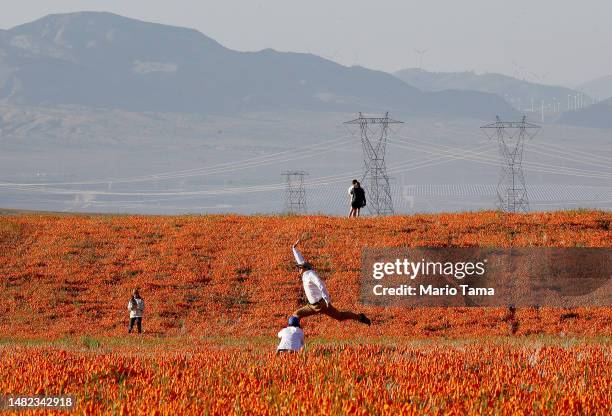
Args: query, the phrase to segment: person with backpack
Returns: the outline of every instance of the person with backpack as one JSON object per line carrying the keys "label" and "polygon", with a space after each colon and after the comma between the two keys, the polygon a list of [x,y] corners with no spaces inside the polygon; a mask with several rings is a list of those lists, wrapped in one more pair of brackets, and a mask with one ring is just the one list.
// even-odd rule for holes
{"label": "person with backpack", "polygon": [[351,209],[349,213],[349,218],[354,217],[359,217],[360,213],[360,209],[366,206],[365,190],[361,187],[360,182],[355,179],[352,182],[352,186],[349,190],[349,194],[351,198]]}
{"label": "person with backpack", "polygon": [[288,352],[297,352],[304,347],[304,333],[301,327],[299,317],[291,316],[288,321],[288,326],[279,332],[277,336],[281,339],[277,349],[277,353]]}
{"label": "person with backpack", "polygon": [[332,305],[329,293],[325,284],[313,269],[312,265],[304,260],[304,258],[297,248],[299,241],[293,244],[292,249],[302,281],[304,290],[308,303],[294,312],[293,316],[299,319],[318,314],[324,314],[338,321],[353,320],[367,325],[371,325],[371,321],[365,314],[348,311],[339,311]]}
{"label": "person with backpack", "polygon": [[133,293],[128,303],[128,308],[130,315],[130,320],[129,324],[128,333],[131,333],[135,323],[139,334],[142,332],[142,319],[144,308],[145,307],[143,298],[141,297],[138,289],[134,289]]}

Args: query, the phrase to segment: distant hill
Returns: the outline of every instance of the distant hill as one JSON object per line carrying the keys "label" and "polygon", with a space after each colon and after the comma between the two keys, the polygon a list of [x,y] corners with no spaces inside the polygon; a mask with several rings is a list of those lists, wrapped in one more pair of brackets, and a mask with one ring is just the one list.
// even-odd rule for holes
{"label": "distant hill", "polygon": [[50,105],[65,104],[96,107],[119,108],[135,111],[214,113],[277,110],[318,110],[364,111],[399,110],[406,112],[489,118],[496,114],[513,114],[513,109],[493,94],[461,91],[423,92],[402,82],[389,74],[360,67],[346,67],[314,55],[298,53],[283,53],[268,49],[257,52],[234,52],[196,30],[144,22],[102,12],[80,12],[50,16],[0,32],[0,102],[30,105]]}
{"label": "distant hill", "polygon": [[612,98],[612,75],[609,75],[592,80],[582,84],[578,86],[578,88],[593,97],[604,100],[608,98]]}
{"label": "distant hill", "polygon": [[562,124],[566,124],[586,127],[605,128],[612,128],[612,98],[600,102],[577,111],[570,111],[562,114],[558,122]]}
{"label": "distant hill", "polygon": [[547,105],[556,102],[561,103],[561,111],[567,110],[567,95],[577,95],[577,91],[563,87],[546,85],[529,82],[508,76],[494,73],[478,74],[472,71],[460,72],[430,72],[419,69],[414,68],[397,71],[394,75],[408,84],[424,91],[438,91],[450,89],[465,90],[470,90],[495,94],[501,97],[518,109],[531,109],[532,99],[536,110],[543,100]]}

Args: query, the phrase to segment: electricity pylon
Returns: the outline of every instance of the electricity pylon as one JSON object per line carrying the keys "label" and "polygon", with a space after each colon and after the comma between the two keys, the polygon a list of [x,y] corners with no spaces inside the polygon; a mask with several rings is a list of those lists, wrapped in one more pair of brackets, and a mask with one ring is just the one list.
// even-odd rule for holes
{"label": "electricity pylon", "polygon": [[401,124],[401,121],[390,119],[387,112],[384,117],[366,117],[360,111],[359,118],[343,123],[349,125],[358,125],[360,129],[360,133],[363,151],[364,163],[364,171],[362,179],[366,193],[367,205],[369,213],[373,215],[390,215],[394,213],[389,176],[388,177],[385,160],[386,147],[390,124]]}
{"label": "electricity pylon", "polygon": [[306,213],[307,208],[306,201],[306,192],[304,184],[304,177],[308,175],[305,171],[286,171],[281,174],[286,178],[285,197],[285,208],[286,212],[294,214],[300,213],[302,214]]}
{"label": "electricity pylon", "polygon": [[501,164],[500,177],[497,188],[498,208],[505,212],[528,212],[528,199],[525,179],[522,166],[523,151],[525,140],[533,138],[541,126],[526,122],[526,118],[524,115],[521,121],[503,121],[497,116],[496,122],[481,126],[489,138],[497,137]]}

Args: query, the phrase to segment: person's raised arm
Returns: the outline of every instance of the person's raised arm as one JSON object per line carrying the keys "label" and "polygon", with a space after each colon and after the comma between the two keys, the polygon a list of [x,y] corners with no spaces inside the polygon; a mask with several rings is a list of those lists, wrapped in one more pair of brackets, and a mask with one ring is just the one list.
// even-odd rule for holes
{"label": "person's raised arm", "polygon": [[300,252],[297,248],[298,243],[299,245],[300,240],[298,240],[293,244],[292,249],[295,260],[298,265],[301,265],[305,263],[305,262],[304,258]]}

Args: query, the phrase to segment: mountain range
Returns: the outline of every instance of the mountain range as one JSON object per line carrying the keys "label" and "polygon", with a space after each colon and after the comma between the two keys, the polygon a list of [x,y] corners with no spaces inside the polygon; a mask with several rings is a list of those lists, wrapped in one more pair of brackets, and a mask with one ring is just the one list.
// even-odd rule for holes
{"label": "mountain range", "polygon": [[[534,110],[540,106],[543,100],[545,104],[560,103],[560,111],[568,110],[567,96],[573,96],[581,92],[560,86],[554,86],[535,83],[496,73],[490,73],[478,74],[472,71],[458,72],[430,72],[416,68],[411,68],[398,71],[393,74],[408,84],[425,91],[438,91],[450,89],[465,90],[470,90],[496,94],[506,100],[516,108],[520,110],[531,109],[533,102]],[[586,96],[582,98],[589,102],[590,98]]]}
{"label": "mountain range", "polygon": [[497,95],[485,92],[452,90],[424,92],[387,73],[359,67],[347,67],[311,54],[278,52],[270,49],[254,52],[239,52],[227,48],[196,30],[145,22],[103,12],[79,12],[53,15],[0,32],[0,103],[36,106],[71,105],[91,107],[116,108],[135,111],[203,113],[228,113],[275,110],[344,111],[401,111],[405,113],[463,116],[488,119],[495,115],[516,116],[515,110]]}
{"label": "mountain range", "polygon": [[612,75],[609,75],[592,80],[579,85],[577,88],[596,98],[603,100],[608,98],[612,98]]}
{"label": "mountain range", "polygon": [[612,97],[579,110],[566,112],[562,114],[558,122],[564,124],[587,127],[604,128],[612,128]]}

